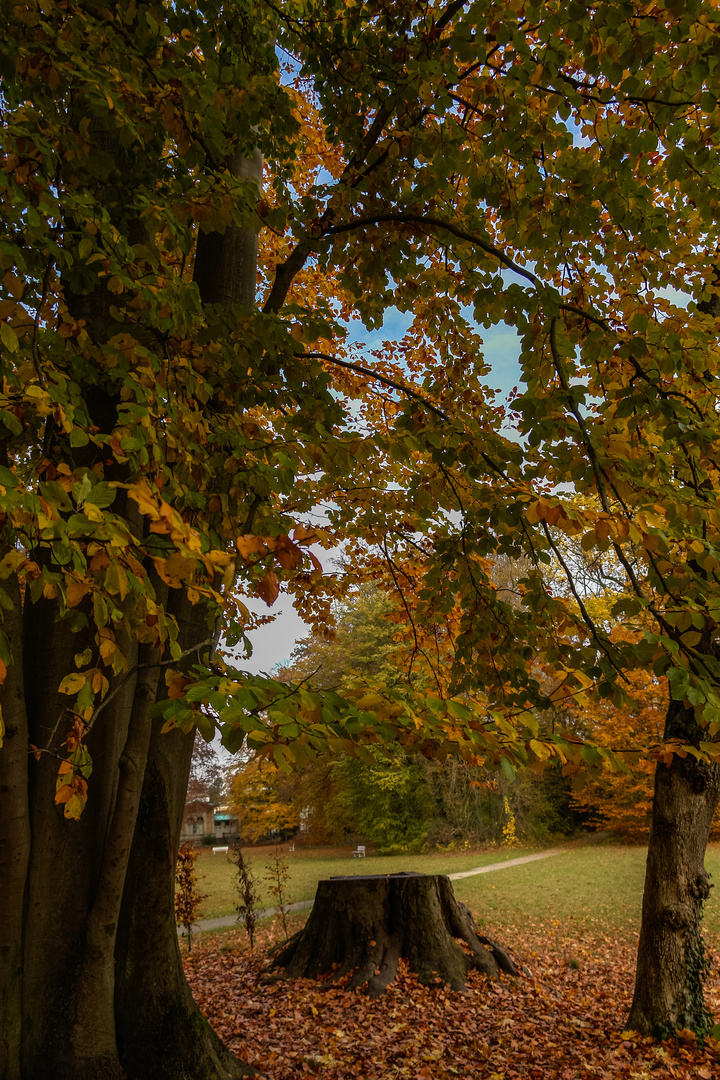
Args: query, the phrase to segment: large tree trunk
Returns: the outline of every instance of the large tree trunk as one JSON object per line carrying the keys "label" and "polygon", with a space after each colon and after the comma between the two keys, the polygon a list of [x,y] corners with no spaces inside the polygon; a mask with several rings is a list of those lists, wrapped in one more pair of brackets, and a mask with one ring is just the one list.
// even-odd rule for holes
{"label": "large tree trunk", "polygon": [[[153,726],[125,887],[116,952],[115,1001],[118,1049],[128,1080],[222,1080],[254,1074],[254,1070],[242,1065],[222,1044],[194,1002],[182,968],[174,909],[175,868],[195,732],[175,730],[163,734],[161,717]],[[183,601],[175,609],[183,647],[207,634],[200,606]]]}
{"label": "large tree trunk", "polygon": [[[702,1035],[708,1032],[709,1017],[704,1004],[702,980],[705,968],[701,924],[703,905],[710,893],[711,886],[704,865],[705,851],[720,792],[720,767],[699,761],[690,754],[683,758],[675,754],[670,765],[660,764],[656,768],[652,824],[648,852],[635,990],[627,1027],[647,1035],[664,1036],[679,1028],[688,1028]],[[697,741],[698,731],[693,712],[672,701],[668,714],[665,737],[682,739],[689,744]]]}
{"label": "large tree trunk", "polygon": [[0,688],[0,704],[5,725],[5,738],[0,757],[0,904],[0,1075],[4,1080],[19,1080],[22,1019],[23,908],[30,851],[30,828],[28,808],[28,737],[22,665],[22,615],[19,586],[15,579],[5,584],[13,606],[11,613],[4,613],[3,624],[15,662],[10,665],[5,682]]}
{"label": "large tree trunk", "polygon": [[[365,986],[371,998],[381,995],[396,976],[399,959],[406,959],[410,969],[426,982],[438,976],[456,990],[464,990],[467,971],[476,968],[494,977],[502,970],[517,975],[514,964],[502,949],[477,934],[468,909],[456,902],[449,879],[445,875],[401,874],[334,878],[319,882],[313,911],[304,929],[292,938],[275,960],[291,978],[317,978],[330,974],[335,980],[354,970],[349,988]],[[457,942],[458,937],[470,947],[469,954]]]}
{"label": "large tree trunk", "polygon": [[[192,999],[181,965],[174,916],[174,869],[194,732],[161,734],[161,722],[151,723],[147,708],[165,693],[160,654],[114,631],[134,675],[117,678],[113,697],[85,739],[94,764],[88,802],[80,820],[68,820],[54,800],[59,761],[66,753],[65,738],[76,717],[68,711],[68,697],[57,692],[63,677],[77,670],[76,655],[95,645],[93,628],[74,632],[68,620],[58,621],[57,603],[50,597],[33,602],[11,583],[3,582],[12,602],[12,612],[2,611],[3,629],[14,657],[0,695],[7,730],[0,765],[0,1080],[226,1080],[251,1073],[224,1048]],[[240,244],[241,258],[228,251],[203,298],[208,303],[250,302],[254,278],[256,239],[237,228],[206,242],[206,257],[217,261],[225,248]],[[156,579],[156,594],[178,626],[178,641],[184,651],[213,636],[206,606],[190,604],[181,589],[172,594]],[[75,316],[81,315],[100,344],[107,330],[110,307],[104,285],[75,299]],[[88,391],[88,406],[99,429],[110,433],[116,421],[115,399],[103,388]],[[135,536],[142,536],[144,524],[132,502],[119,492],[114,509],[123,514]],[[79,459],[51,428],[46,451],[53,463]],[[258,154],[246,171],[259,178],[261,160]],[[203,274],[203,257],[198,253],[196,273]],[[105,473],[108,479],[127,480],[125,475]]]}
{"label": "large tree trunk", "polygon": [[161,734],[161,721],[155,723],[126,885],[117,950],[116,989],[117,1034],[120,1058],[130,1080],[219,1080],[253,1074],[253,1070],[241,1065],[223,1045],[195,1004],[182,969],[174,909],[174,873],[193,735],[177,731]]}

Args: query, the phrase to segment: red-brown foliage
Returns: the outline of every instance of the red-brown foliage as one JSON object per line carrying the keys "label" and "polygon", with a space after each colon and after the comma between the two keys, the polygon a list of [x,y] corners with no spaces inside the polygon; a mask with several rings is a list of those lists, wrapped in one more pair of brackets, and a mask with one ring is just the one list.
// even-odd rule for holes
{"label": "red-brown foliage", "polygon": [[[410,1080],[449,1080],[460,1076],[480,1080],[687,1080],[712,1080],[719,1075],[718,1044],[711,1040],[702,1049],[691,1035],[657,1043],[622,1031],[632,995],[635,947],[612,934],[575,937],[550,924],[513,937],[514,951],[524,965],[523,977],[493,982],[475,972],[469,975],[467,993],[457,995],[442,985],[423,986],[403,968],[385,996],[372,1002],[359,991],[322,990],[319,984],[306,980],[263,983],[263,970],[267,968],[268,929],[252,957],[238,933],[207,939],[184,962],[195,997],[231,1050],[270,1080],[297,1080],[300,1076],[328,1080],[406,1078]],[[720,982],[715,974],[706,990],[711,1008],[720,1005]]]}

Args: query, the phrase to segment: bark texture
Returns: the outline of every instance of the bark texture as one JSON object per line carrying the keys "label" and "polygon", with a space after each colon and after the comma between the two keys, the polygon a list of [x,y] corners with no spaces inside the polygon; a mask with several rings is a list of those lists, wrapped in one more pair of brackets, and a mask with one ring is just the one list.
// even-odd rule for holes
{"label": "bark texture", "polygon": [[[464,990],[467,971],[476,968],[495,978],[501,970],[517,975],[517,970],[505,952],[493,943],[482,944],[467,908],[456,902],[450,881],[445,875],[408,874],[333,878],[319,882],[312,914],[303,930],[289,941],[275,961],[292,978],[320,978],[331,974],[334,980],[354,970],[349,988],[366,986],[370,997],[379,997],[396,977],[399,959],[406,959],[411,970],[425,982],[440,977],[455,990]],[[471,948],[470,956],[454,939],[461,939]]]}
{"label": "bark texture", "polygon": [[8,670],[5,682],[0,688],[0,705],[5,724],[5,733],[0,772],[0,919],[0,1076],[9,1080],[19,1080],[22,1025],[22,974],[23,908],[30,849],[30,831],[28,799],[28,738],[22,663],[22,617],[19,588],[16,579],[3,584],[13,604],[12,612],[3,614],[3,629],[7,636],[15,661]]}
{"label": "bark texture", "polygon": [[[688,1028],[703,1036],[709,1030],[709,1018],[704,1001],[702,979],[705,969],[701,924],[703,905],[712,888],[704,864],[705,851],[720,792],[720,769],[688,755],[685,759],[675,754],[670,765],[659,764],[656,770],[652,825],[648,851],[635,989],[628,1027],[644,1034],[663,1037],[680,1028]],[[680,702],[671,702],[665,737],[678,737],[690,743],[697,738],[697,728],[692,711],[685,710]]]}
{"label": "bark texture", "polygon": [[116,991],[117,1038],[120,1055],[129,1080],[220,1080],[254,1074],[253,1070],[239,1063],[222,1044],[195,1004],[182,971],[174,909],[174,871],[194,734],[175,731],[162,735],[158,720],[153,730],[127,879],[117,946]]}

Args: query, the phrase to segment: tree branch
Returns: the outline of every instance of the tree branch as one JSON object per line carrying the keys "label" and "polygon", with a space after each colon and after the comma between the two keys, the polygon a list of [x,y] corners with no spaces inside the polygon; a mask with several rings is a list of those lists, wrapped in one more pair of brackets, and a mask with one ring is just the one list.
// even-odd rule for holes
{"label": "tree branch", "polygon": [[332,364],[371,378],[416,400],[447,423],[451,422],[450,416],[412,389],[372,370],[354,362],[346,361],[325,353],[314,352],[297,354],[299,358],[308,359],[320,359]]}

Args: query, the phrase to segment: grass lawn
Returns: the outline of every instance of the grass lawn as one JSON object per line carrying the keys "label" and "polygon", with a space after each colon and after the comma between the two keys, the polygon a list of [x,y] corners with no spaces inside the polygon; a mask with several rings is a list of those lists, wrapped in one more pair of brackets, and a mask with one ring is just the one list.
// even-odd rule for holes
{"label": "grass lawn", "polygon": [[[550,859],[515,867],[499,872],[461,880],[453,883],[455,895],[465,902],[490,932],[501,936],[504,930],[515,928],[532,931],[551,926],[571,936],[577,933],[605,933],[635,939],[639,930],[646,857],[646,847],[603,844],[574,848]],[[704,923],[709,933],[716,937],[720,934],[720,899],[714,890],[706,906]],[[706,867],[714,880],[720,879],[720,845],[713,845],[707,850]]]}
{"label": "grass lawn", "polygon": [[[501,940],[508,941],[508,932],[515,928],[529,931],[550,927],[562,934],[608,933],[632,939],[636,937],[639,925],[646,854],[646,848],[605,843],[574,847],[550,858],[453,882],[456,897],[469,905],[481,925]],[[412,870],[431,873],[451,873],[513,859],[533,852],[524,847],[490,849],[472,854],[435,854],[407,856],[370,856],[363,860],[353,859],[348,851],[329,851],[325,849],[299,849],[289,854],[283,845],[289,869],[287,903],[313,899],[319,879],[350,874],[381,874]],[[202,849],[197,862],[199,890],[208,895],[201,910],[202,919],[234,914],[234,869],[225,854]],[[275,906],[266,877],[272,859],[273,847],[261,847],[247,850],[259,887],[259,908]],[[712,937],[720,937],[720,899],[714,891],[706,907],[705,924]],[[720,879],[720,845],[709,846],[705,863],[714,880]]]}
{"label": "grass lawn", "polygon": [[[280,848],[287,859],[288,871],[287,903],[314,899],[318,881],[329,877],[357,874],[385,874],[403,871],[417,871],[431,873],[451,873],[519,857],[531,853],[531,849],[524,847],[494,848],[472,854],[441,854],[389,856],[369,856],[362,860],[353,858],[348,850],[308,849],[299,848],[289,854],[286,843]],[[213,854],[212,849],[202,848],[196,864],[199,891],[207,896],[200,911],[200,917],[206,919],[235,914],[234,868],[226,853]],[[272,862],[274,847],[244,848],[258,885],[259,909],[274,906],[275,902],[266,877]]]}

